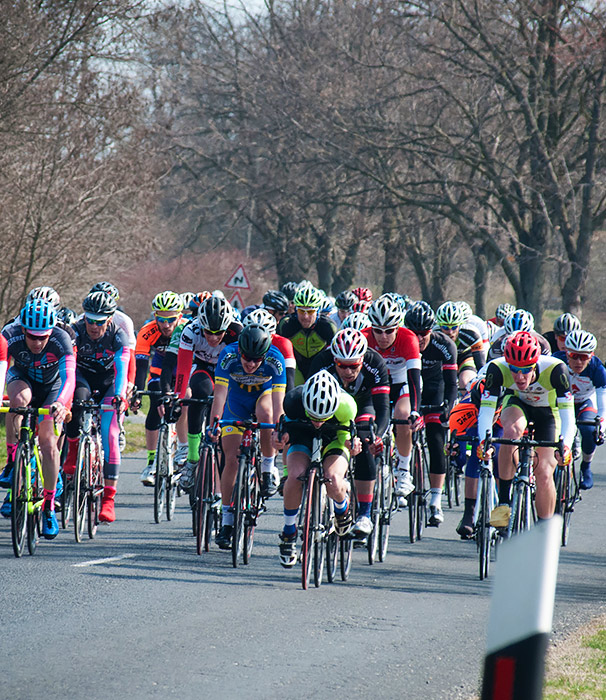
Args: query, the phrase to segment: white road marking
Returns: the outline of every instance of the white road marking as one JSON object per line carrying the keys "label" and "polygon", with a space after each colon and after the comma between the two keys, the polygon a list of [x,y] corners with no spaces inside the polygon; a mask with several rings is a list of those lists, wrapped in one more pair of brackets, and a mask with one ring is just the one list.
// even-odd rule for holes
{"label": "white road marking", "polygon": [[114,562],[122,560],[136,557],[137,555],[133,553],[128,553],[123,555],[87,561],[71,565],[74,567],[85,567]]}

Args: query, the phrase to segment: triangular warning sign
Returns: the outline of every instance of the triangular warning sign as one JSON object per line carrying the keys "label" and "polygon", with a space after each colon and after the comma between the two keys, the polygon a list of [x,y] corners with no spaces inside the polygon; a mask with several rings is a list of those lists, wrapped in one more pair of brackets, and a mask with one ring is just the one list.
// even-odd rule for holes
{"label": "triangular warning sign", "polygon": [[231,298],[230,297],[229,302],[232,306],[239,311],[243,310],[245,306],[241,296],[239,292],[235,291]]}
{"label": "triangular warning sign", "polygon": [[235,271],[228,280],[225,285],[226,288],[245,289],[250,289],[250,285],[243,266],[244,265],[240,264]]}

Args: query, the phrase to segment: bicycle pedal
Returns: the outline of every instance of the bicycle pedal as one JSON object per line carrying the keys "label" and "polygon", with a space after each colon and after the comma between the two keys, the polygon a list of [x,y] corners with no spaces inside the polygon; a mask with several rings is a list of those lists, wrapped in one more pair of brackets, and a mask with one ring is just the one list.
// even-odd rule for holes
{"label": "bicycle pedal", "polygon": [[361,549],[366,547],[368,539],[366,535],[362,538],[353,536],[355,537],[351,538],[353,539],[353,547],[356,549]]}

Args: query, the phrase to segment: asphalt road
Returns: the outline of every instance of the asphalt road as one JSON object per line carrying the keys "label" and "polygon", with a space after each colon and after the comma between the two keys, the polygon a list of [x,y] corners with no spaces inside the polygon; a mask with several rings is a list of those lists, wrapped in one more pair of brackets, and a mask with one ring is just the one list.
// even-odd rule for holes
{"label": "asphalt road", "polygon": [[[71,531],[64,531],[52,542],[41,542],[35,556],[12,557],[9,520],[0,522],[1,642],[3,675],[0,696],[14,700],[42,697],[46,700],[69,697],[102,700],[153,698],[367,698],[469,698],[479,687],[491,583],[478,581],[475,544],[460,541],[454,532],[461,510],[445,511],[445,523],[438,529],[428,529],[421,543],[408,543],[406,512],[395,515],[387,562],[368,566],[365,551],[356,551],[350,580],[301,591],[299,569],[285,571],[277,561],[277,534],[282,525],[281,500],[274,496],[257,529],[251,565],[232,569],[230,554],[215,548],[200,557],[196,555],[186,500],[180,498],[174,522],[153,523],[152,491],[138,483],[143,458],[127,458],[123,464],[115,524],[101,527],[95,540],[77,544]],[[606,560],[603,534],[606,529],[606,463],[599,459],[595,488],[585,494],[574,515],[569,546],[561,551],[554,623],[554,639],[606,610]]]}

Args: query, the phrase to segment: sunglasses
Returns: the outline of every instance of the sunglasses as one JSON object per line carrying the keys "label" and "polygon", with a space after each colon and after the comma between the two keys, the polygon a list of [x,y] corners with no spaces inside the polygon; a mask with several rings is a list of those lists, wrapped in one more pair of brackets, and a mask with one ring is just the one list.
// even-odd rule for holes
{"label": "sunglasses", "polygon": [[384,335],[382,334],[388,335],[393,333],[397,331],[397,328],[382,329],[373,327],[372,330],[376,335]]}
{"label": "sunglasses", "polygon": [[85,316],[86,323],[90,325],[98,326],[102,326],[106,323],[108,319],[96,320],[98,319],[93,319],[87,316]]}
{"label": "sunglasses", "polygon": [[428,330],[419,332],[415,332],[416,335],[423,338],[428,337],[431,333],[431,329]]}
{"label": "sunglasses", "polygon": [[362,360],[354,362],[346,362],[341,360],[335,359],[334,361],[336,366],[340,368],[347,369],[356,369],[362,366],[363,363]]}
{"label": "sunglasses", "polygon": [[318,309],[309,309],[307,308],[297,307],[297,311],[300,312],[305,315],[312,315],[316,313]]}
{"label": "sunglasses", "polygon": [[41,342],[46,340],[49,338],[50,334],[40,335],[33,334],[26,331],[25,335],[30,341],[37,342]]}
{"label": "sunglasses", "polygon": [[225,331],[221,330],[214,331],[206,329],[203,329],[203,333],[209,335],[220,335],[225,333]]}
{"label": "sunglasses", "polygon": [[244,361],[251,363],[259,363],[263,361],[265,357],[257,357],[253,358],[241,353],[241,359]]}
{"label": "sunglasses", "polygon": [[520,367],[510,364],[509,363],[509,368],[513,375],[514,374],[521,373],[525,375],[531,373],[536,368],[536,364],[524,367]]}
{"label": "sunglasses", "polygon": [[573,352],[567,352],[568,357],[573,360],[584,361],[588,360],[590,359],[592,355],[590,354],[579,353]]}
{"label": "sunglasses", "polygon": [[445,330],[455,330],[459,328],[459,325],[439,325],[440,329]]}
{"label": "sunglasses", "polygon": [[172,323],[178,320],[178,316],[165,317],[161,316],[156,316],[156,321],[162,323]]}

